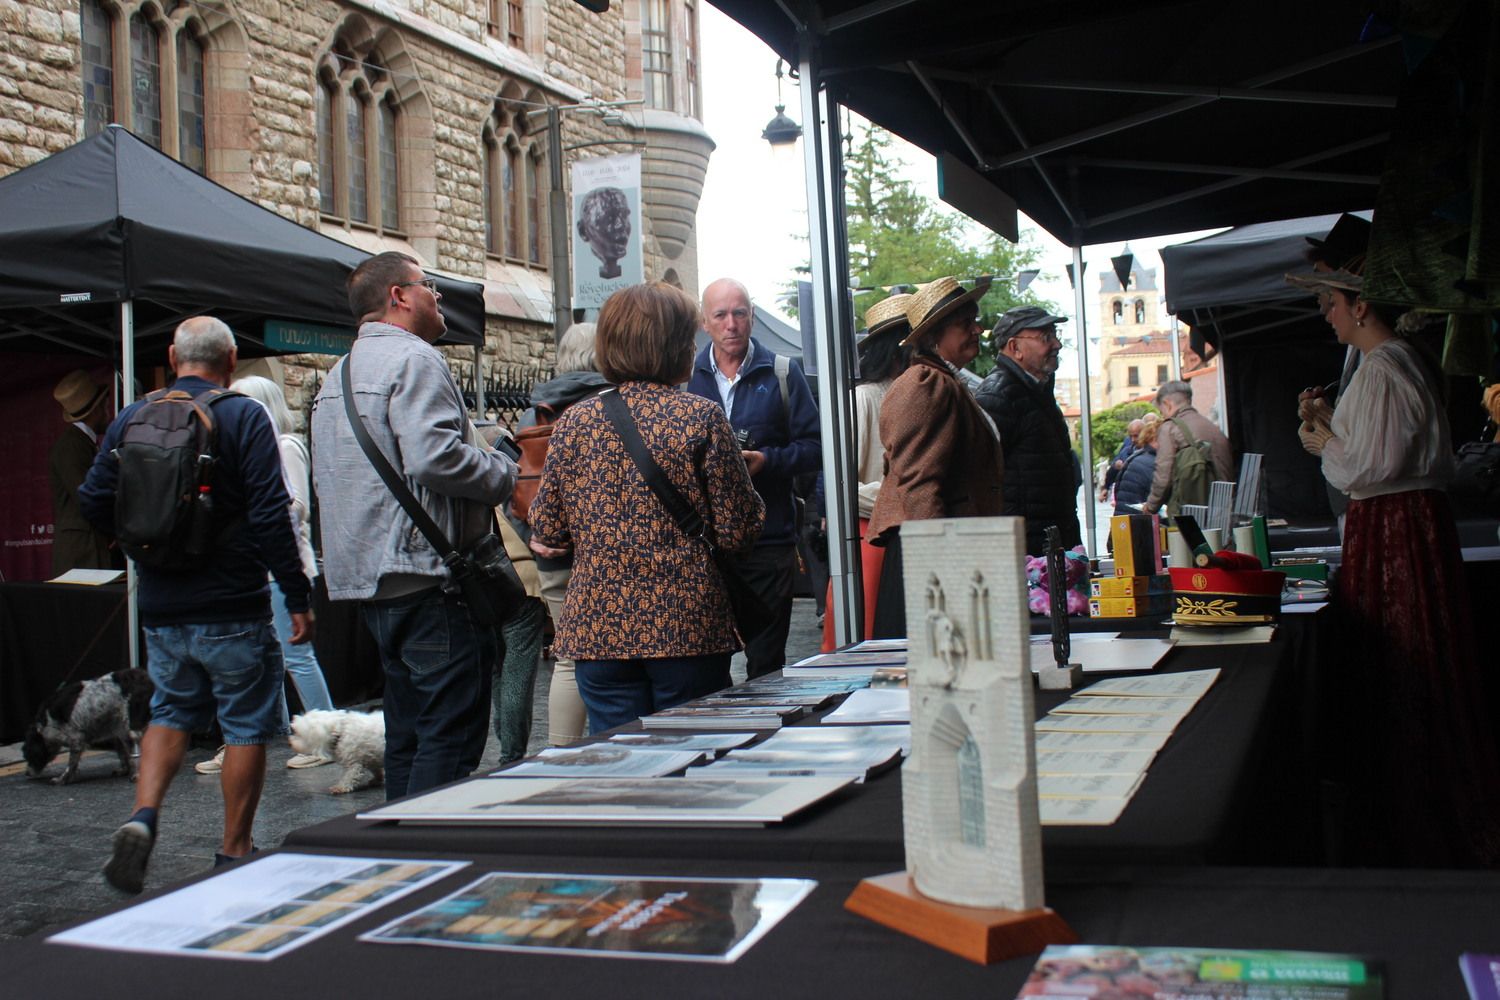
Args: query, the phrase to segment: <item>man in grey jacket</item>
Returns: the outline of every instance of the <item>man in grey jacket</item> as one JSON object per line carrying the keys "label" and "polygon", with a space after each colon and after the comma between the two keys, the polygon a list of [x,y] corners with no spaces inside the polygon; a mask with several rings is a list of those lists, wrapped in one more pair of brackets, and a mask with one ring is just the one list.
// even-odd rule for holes
{"label": "man in grey jacket", "polygon": [[435,286],[411,257],[388,251],[366,260],[351,274],[347,285],[351,309],[362,325],[350,354],[333,367],[316,399],[312,418],[314,482],[320,505],[325,577],[331,600],[360,600],[365,620],[380,650],[385,674],[384,712],[386,723],[385,778],[387,798],[394,799],[467,776],[477,765],[487,735],[491,669],[498,655],[495,629],[477,625],[459,596],[444,589],[449,577],[439,557],[379,477],[354,435],[342,399],[342,367],[349,364],[356,407],[376,445],[446,536],[460,550],[490,529],[492,509],[510,496],[517,469],[506,456],[471,445],[464,402],[443,355],[431,345],[446,331]]}

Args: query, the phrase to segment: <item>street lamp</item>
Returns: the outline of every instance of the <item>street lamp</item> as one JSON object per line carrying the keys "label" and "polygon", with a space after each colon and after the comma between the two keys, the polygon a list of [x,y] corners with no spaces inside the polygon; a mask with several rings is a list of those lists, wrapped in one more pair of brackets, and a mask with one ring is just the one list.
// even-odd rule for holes
{"label": "street lamp", "polygon": [[762,138],[772,146],[773,150],[793,145],[802,135],[802,128],[785,113],[785,105],[782,99],[781,84],[783,76],[783,60],[777,59],[775,74],[777,82],[778,98],[774,116],[762,132]]}

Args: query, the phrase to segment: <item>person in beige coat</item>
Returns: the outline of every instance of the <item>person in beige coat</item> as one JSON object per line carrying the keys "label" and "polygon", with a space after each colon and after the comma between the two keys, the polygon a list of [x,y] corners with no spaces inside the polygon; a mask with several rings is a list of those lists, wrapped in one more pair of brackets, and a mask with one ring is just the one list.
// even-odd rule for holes
{"label": "person in beige coat", "polygon": [[909,301],[906,314],[913,330],[903,343],[914,346],[911,366],[891,385],[882,403],[879,425],[885,448],[885,475],[872,513],[867,536],[873,544],[887,546],[874,625],[875,638],[906,635],[899,528],[906,520],[999,515],[1003,509],[1002,481],[1004,461],[997,429],[956,374],[977,356],[979,346],[978,301],[989,288],[990,278],[981,278],[967,291],[952,277],[944,277],[920,288]]}

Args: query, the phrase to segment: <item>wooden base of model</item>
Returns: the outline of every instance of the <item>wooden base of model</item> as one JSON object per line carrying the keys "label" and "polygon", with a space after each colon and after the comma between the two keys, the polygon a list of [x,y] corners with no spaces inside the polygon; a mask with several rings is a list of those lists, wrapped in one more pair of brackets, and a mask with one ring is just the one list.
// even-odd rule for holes
{"label": "wooden base of model", "polygon": [[864,879],[845,902],[845,908],[859,915],[980,964],[990,964],[1043,950],[1047,945],[1077,943],[1078,937],[1063,919],[1047,907],[1023,911],[967,907],[945,903],[925,897],[917,889],[905,870]]}

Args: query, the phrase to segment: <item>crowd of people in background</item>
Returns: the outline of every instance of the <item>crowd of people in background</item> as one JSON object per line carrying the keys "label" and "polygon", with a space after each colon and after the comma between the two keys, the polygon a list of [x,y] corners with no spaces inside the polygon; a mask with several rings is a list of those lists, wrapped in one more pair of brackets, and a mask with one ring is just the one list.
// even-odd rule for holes
{"label": "crowd of people in background", "polygon": [[[335,707],[310,642],[309,582],[322,572],[330,599],[357,602],[383,665],[386,796],[397,799],[473,773],[492,731],[504,764],[527,753],[536,670],[551,622],[548,743],[561,746],[728,686],[731,654],[743,650],[750,679],[783,666],[801,535],[809,520],[800,486],[823,468],[817,405],[800,364],[755,341],[750,293],[733,278],[710,282],[699,303],[664,282],[624,288],[560,340],[555,377],[537,386],[516,431],[545,426],[545,463],[525,506],[510,503],[519,477],[512,429],[473,423],[436,341],[446,329],[436,285],[410,256],[382,252],[357,267],[347,285],[359,336],[325,379],[312,409],[310,452],[274,380],[234,377],[238,347],[224,323],[200,316],[180,325],[170,355],[176,384],[217,418],[212,560],[186,570],[142,567],[139,599],[155,693],[133,815],[116,833],[105,877],[126,892],[141,889],[163,798],[195,732],[217,722],[225,745],[197,770],[220,774],[225,797],[224,862],[254,850],[249,830],[265,778],[265,745],[290,731],[283,674],[306,710]],[[1314,253],[1314,274],[1300,277],[1351,356],[1336,393],[1311,389],[1297,401],[1301,442],[1347,505],[1337,595],[1368,682],[1352,739],[1366,743],[1376,788],[1356,780],[1358,829],[1370,832],[1371,860],[1490,864],[1500,860],[1499,760],[1477,707],[1483,702],[1454,523],[1443,489],[1453,470],[1441,368],[1429,351],[1401,334],[1393,311],[1364,299],[1357,258],[1333,266]],[[991,283],[945,277],[878,302],[866,312],[853,405],[865,637],[906,636],[900,529],[907,520],[1008,515],[1026,517],[1028,554],[1044,554],[1043,531],[1058,528],[1065,548],[1079,545],[1080,465],[1054,391],[1063,318],[1031,305],[1008,310],[993,323],[994,368],[980,381],[968,369],[980,351],[980,305]],[[105,387],[74,371],[54,391],[68,426],[51,453],[59,558],[71,566],[108,566],[120,560],[109,539],[122,489],[114,446],[155,395],[108,419]],[[1173,464],[1201,444],[1215,480],[1233,481],[1232,447],[1216,423],[1194,409],[1188,383],[1168,381],[1102,467],[1097,496],[1118,514],[1177,512]],[[469,573],[510,595],[482,611]],[[320,511],[322,569],[309,531],[314,494]],[[288,767],[320,766],[328,757],[298,753]],[[823,648],[832,648],[837,624],[830,599]]]}

